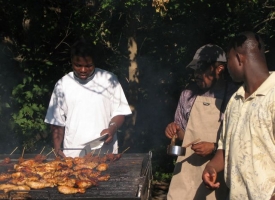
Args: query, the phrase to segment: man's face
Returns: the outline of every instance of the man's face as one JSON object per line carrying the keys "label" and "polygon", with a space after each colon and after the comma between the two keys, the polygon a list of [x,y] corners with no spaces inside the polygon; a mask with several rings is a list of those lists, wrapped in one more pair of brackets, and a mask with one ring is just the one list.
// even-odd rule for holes
{"label": "man's face", "polygon": [[233,81],[238,82],[242,82],[243,80],[242,76],[243,76],[242,68],[239,64],[237,53],[233,48],[227,53],[227,65],[228,71]]}
{"label": "man's face", "polygon": [[93,61],[91,57],[86,57],[74,56],[71,61],[72,63],[72,67],[74,72],[77,77],[83,80],[86,80],[93,72],[95,68]]}
{"label": "man's face", "polygon": [[215,79],[214,67],[212,65],[204,70],[195,70],[194,75],[196,84],[202,89],[205,90],[209,89],[214,83]]}

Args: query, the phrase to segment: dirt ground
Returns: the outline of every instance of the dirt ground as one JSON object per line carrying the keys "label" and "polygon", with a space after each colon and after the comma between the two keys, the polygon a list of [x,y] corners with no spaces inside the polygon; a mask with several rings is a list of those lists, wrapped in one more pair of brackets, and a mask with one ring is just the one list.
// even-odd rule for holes
{"label": "dirt ground", "polygon": [[169,185],[169,183],[165,182],[161,182],[155,181],[154,183],[153,181],[152,188],[152,200],[166,200],[166,196],[168,191]]}

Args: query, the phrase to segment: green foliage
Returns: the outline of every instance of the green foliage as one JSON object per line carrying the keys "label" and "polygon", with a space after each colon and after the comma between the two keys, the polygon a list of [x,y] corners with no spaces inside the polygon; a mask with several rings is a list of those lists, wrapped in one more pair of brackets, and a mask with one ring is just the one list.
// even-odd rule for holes
{"label": "green foliage", "polygon": [[172,177],[172,173],[162,173],[158,171],[156,171],[154,175],[153,175],[155,180],[163,181],[167,182],[171,182],[170,181]]}
{"label": "green foliage", "polygon": [[43,100],[48,92],[48,88],[41,84],[36,84],[34,80],[30,77],[24,77],[22,83],[18,85],[12,90],[12,102],[14,102],[14,107],[18,107],[18,112],[13,113],[12,116],[14,123],[16,124],[15,131],[23,135],[28,138],[32,138],[36,133],[42,133],[46,131],[46,125],[43,121],[46,109],[45,105]]}

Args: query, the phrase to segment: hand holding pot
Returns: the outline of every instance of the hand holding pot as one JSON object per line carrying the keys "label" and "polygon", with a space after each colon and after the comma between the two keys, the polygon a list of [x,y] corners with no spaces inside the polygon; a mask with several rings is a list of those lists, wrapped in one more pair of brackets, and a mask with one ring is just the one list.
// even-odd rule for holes
{"label": "hand holding pot", "polygon": [[166,137],[170,138],[171,140],[173,136],[176,135],[176,138],[180,139],[181,141],[184,135],[184,131],[180,128],[180,126],[174,122],[173,122],[169,124],[168,124],[165,130],[165,133]]}

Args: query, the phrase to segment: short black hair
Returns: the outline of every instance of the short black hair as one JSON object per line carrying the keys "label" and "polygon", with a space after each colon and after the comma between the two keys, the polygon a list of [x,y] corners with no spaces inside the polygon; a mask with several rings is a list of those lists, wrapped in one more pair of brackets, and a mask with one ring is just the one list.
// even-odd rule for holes
{"label": "short black hair", "polygon": [[229,43],[227,50],[228,51],[233,48],[235,51],[237,47],[241,47],[247,39],[247,37],[245,35],[239,34],[235,36],[234,36]]}
{"label": "short black hair", "polygon": [[95,45],[91,42],[85,39],[86,38],[82,38],[78,40],[71,46],[71,58],[73,58],[75,56],[86,57],[90,57],[94,59],[96,56],[96,52]]}
{"label": "short black hair", "polygon": [[[236,50],[238,48],[242,48],[244,44],[244,46],[246,46],[245,48],[252,50],[251,46],[252,48],[253,46],[257,47],[260,51],[264,52],[264,45],[263,41],[259,35],[255,33],[248,31],[240,33],[239,34],[232,38],[228,45],[227,52],[231,50],[232,49]],[[253,43],[256,45],[251,45]],[[247,44],[250,43],[250,45]]]}

